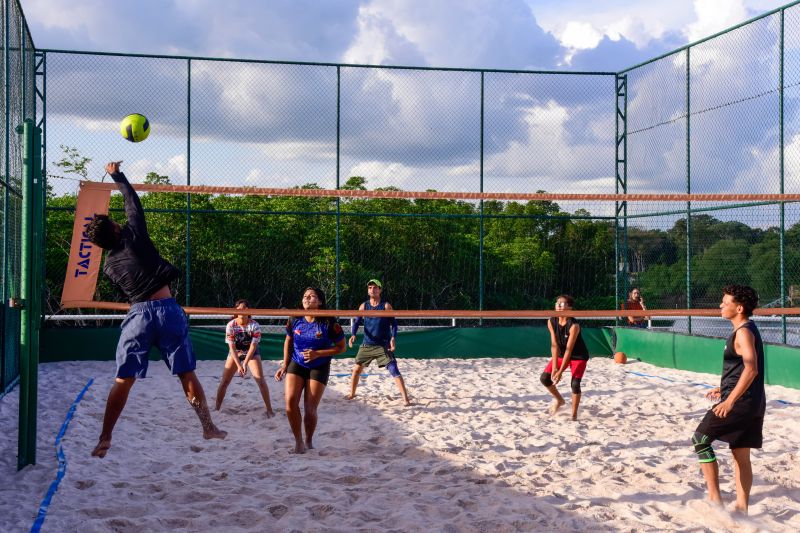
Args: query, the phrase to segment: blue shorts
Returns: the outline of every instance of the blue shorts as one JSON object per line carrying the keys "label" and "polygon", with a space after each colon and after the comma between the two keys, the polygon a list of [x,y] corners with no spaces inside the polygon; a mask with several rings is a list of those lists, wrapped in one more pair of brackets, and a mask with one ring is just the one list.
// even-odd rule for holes
{"label": "blue shorts", "polygon": [[145,378],[148,366],[148,352],[153,345],[161,351],[163,359],[174,375],[195,370],[196,362],[188,333],[188,320],[183,310],[173,298],[133,303],[121,326],[121,333],[116,352],[117,370],[116,378]]}

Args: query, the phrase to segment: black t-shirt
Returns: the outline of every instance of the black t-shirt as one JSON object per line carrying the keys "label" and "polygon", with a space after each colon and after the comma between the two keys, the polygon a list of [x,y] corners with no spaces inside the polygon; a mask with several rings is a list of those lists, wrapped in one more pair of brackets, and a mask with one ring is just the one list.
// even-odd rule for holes
{"label": "black t-shirt", "polygon": [[[574,317],[569,317],[564,326],[560,325],[557,316],[549,319],[554,332],[557,344],[559,348],[560,357],[563,357],[566,349],[571,327],[579,323]],[[589,360],[589,355],[588,349],[582,337],[582,333],[579,332],[578,336],[572,350],[571,360]]]}
{"label": "black t-shirt", "polygon": [[180,276],[179,270],[161,257],[151,240],[148,233],[143,210],[139,197],[122,172],[110,175],[122,192],[127,222],[122,228],[120,241],[116,247],[108,251],[105,262],[103,272],[110,278],[112,282],[120,287],[131,303],[145,301],[154,293]]}

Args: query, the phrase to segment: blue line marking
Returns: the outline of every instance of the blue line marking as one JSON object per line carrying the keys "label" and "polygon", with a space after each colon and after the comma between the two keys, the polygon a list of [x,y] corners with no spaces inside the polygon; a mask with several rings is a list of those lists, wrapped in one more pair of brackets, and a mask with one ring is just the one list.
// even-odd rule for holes
{"label": "blue line marking", "polygon": [[[685,383],[690,385],[695,386],[706,388],[714,388],[714,386],[702,383],[686,381],[681,381],[661,376],[651,375],[643,373],[631,371],[623,370],[625,373],[643,377],[653,378],[675,383]],[[789,402],[784,400],[777,399],[773,401],[786,405],[793,405]]]}
{"label": "blue line marking", "polygon": [[55,441],[56,453],[59,463],[56,479],[52,482],[47,493],[41,503],[37,517],[30,531],[32,533],[38,533],[42,526],[46,516],[48,508],[57,489],[66,472],[67,461],[61,445],[61,440],[65,434],[71,419],[74,414],[78,404],[93,382],[93,378],[90,378],[69,409],[65,419],[57,436]]}

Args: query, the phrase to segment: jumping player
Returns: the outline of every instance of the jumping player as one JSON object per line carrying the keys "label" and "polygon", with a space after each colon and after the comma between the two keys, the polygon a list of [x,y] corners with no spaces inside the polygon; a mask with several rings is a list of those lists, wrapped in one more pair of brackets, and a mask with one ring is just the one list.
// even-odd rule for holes
{"label": "jumping player", "polygon": [[[327,308],[323,290],[309,287],[304,292],[301,305],[309,314],[303,317],[291,318],[287,321],[283,363],[274,376],[278,382],[286,376],[285,387],[286,412],[295,441],[294,453],[304,453],[308,449],[313,449],[313,437],[318,419],[317,411],[329,378],[332,357],[345,351],[345,342],[343,330],[334,318],[313,317],[313,311]],[[299,405],[301,395],[304,401],[304,418],[300,411]],[[303,425],[306,433],[305,441],[302,436]]]}
{"label": "jumping player", "polygon": [[[556,386],[560,381],[565,370],[569,367],[571,374],[572,406],[572,420],[576,420],[581,397],[581,380],[585,372],[589,357],[589,353],[581,334],[580,326],[575,318],[567,316],[551,317],[547,322],[551,340],[551,351],[552,357],[540,377],[541,382],[555,399],[549,413],[554,414],[565,404],[565,400],[558,391]],[[568,295],[562,295],[557,298],[555,306],[555,311],[568,311],[572,309],[574,304],[574,299]]]}
{"label": "jumping player", "polygon": [[[364,338],[357,354],[352,372],[350,400],[355,398],[360,375],[364,366],[369,366],[372,361],[376,361],[380,368],[386,368],[394,379],[402,397],[405,406],[411,405],[408,396],[403,378],[398,368],[394,353],[396,345],[397,323],[396,318],[382,317],[358,317],[354,322],[348,347],[353,347],[358,329],[364,321]],[[393,310],[391,304],[382,299],[382,283],[376,279],[370,279],[367,286],[369,298],[359,306],[359,310]]]}
{"label": "jumping player", "polygon": [[[252,319],[250,315],[240,313],[226,325],[225,338],[229,348],[229,352],[217,392],[216,399],[216,410],[220,409],[228,387],[233,377],[237,373],[244,378],[249,368],[258,386],[265,405],[267,417],[272,418],[274,414],[271,404],[269,392],[264,375],[260,355],[259,345],[261,337],[261,328],[258,322]],[[249,302],[244,299],[236,300],[235,308],[245,310],[249,308]]]}
{"label": "jumping player", "polygon": [[120,169],[120,162],[110,162],[105,167],[123,195],[127,224],[121,226],[105,215],[96,215],[87,226],[86,235],[92,243],[108,251],[103,271],[125,293],[132,306],[121,326],[121,333],[116,352],[117,368],[116,378],[108,396],[102,428],[98,443],[92,452],[93,456],[104,457],[111,445],[113,429],[124,408],[131,388],[137,378],[146,376],[150,346],[159,347],[167,367],[179,378],[188,401],[199,417],[205,439],[225,438],[226,432],[218,429],[212,422],[202,385],[195,374],[196,361],[188,334],[188,319],[171,294],[169,284],[181,274],[174,266],[160,256],[149,236],[140,199]]}
{"label": "jumping player", "polygon": [[722,505],[719,484],[719,470],[712,444],[715,439],[729,443],[735,467],[736,495],[735,509],[744,514],[748,513],[749,497],[753,479],[750,457],[750,448],[761,448],[763,439],[762,431],[766,406],[764,383],[764,352],[759,330],[749,318],[758,303],[758,294],[750,286],[730,285],[723,288],[723,298],[720,306],[721,316],[731,322],[733,329],[725,344],[720,387],[714,389],[706,395],[711,400],[721,400],[708,411],[691,438],[707,485],[710,501]]}

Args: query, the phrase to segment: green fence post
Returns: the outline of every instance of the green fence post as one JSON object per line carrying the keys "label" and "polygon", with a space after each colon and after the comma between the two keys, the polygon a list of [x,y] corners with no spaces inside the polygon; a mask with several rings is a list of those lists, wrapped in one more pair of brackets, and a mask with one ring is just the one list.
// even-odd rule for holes
{"label": "green fence post", "polygon": [[[691,48],[687,48],[686,51],[686,140],[686,190],[687,194],[691,194],[691,159],[690,126],[691,122],[690,117],[691,113],[690,82],[690,52]],[[686,303],[687,309],[691,309],[692,305],[691,292],[691,202],[688,201],[686,211],[686,283],[687,299]],[[687,316],[687,330],[688,334],[692,335],[692,316]]]}
{"label": "green fence post", "polygon": [[[191,205],[191,194],[187,192],[186,197],[186,260],[185,258],[186,271],[184,276],[186,293],[185,298],[185,306],[191,306]],[[191,185],[191,63],[192,59],[188,59],[187,62],[187,181],[186,185]]]}
{"label": "green fence post", "polygon": [[[780,194],[783,195],[785,191],[784,187],[785,183],[784,164],[785,160],[784,145],[784,61],[785,53],[784,47],[785,43],[784,22],[784,17],[785,11],[783,8],[780,13],[780,59],[779,82],[779,144],[780,156],[779,160],[780,178]],[[779,244],[780,276],[779,284],[781,299],[781,307],[785,307],[786,301],[785,256],[785,202],[780,202],[780,223]],[[787,322],[786,315],[781,315],[781,342],[785,344],[787,341]]]}
{"label": "green fence post", "polygon": [[36,127],[32,119],[26,119],[23,126],[17,128],[17,132],[24,135],[23,175],[22,187],[23,197],[21,235],[21,270],[20,299],[15,303],[21,307],[20,356],[20,394],[18,452],[18,470],[29,464],[35,464],[36,453],[37,392],[38,382],[39,334],[41,323],[41,292],[40,265],[42,260],[40,242],[42,237],[41,150],[41,129]]}
{"label": "green fence post", "polygon": [[[335,301],[336,309],[340,309],[340,296],[341,292],[340,269],[340,252],[341,210],[341,197],[336,197],[336,224],[335,247]],[[336,66],[337,78],[336,120],[336,189],[340,189],[340,135],[341,115],[340,111],[341,101],[341,66]]]}
{"label": "green fence post", "polygon": [[[485,287],[484,272],[485,267],[484,260],[484,234],[485,230],[484,223],[484,201],[480,199],[479,252],[479,310],[484,310],[484,291]],[[485,73],[481,70],[480,101],[480,192],[484,193],[484,143],[485,113]],[[481,318],[478,323],[483,326],[483,319]]]}
{"label": "green fence post", "polygon": [[[3,196],[3,247],[2,266],[2,305],[6,306],[12,291],[10,257],[10,248],[9,243],[11,235],[9,230],[11,218],[9,214],[11,202],[10,157],[10,99],[10,57],[10,2],[6,1],[3,5],[3,23],[4,47],[3,51],[4,105],[3,113],[4,127],[3,151],[4,161],[0,162],[3,166],[2,170]],[[4,308],[3,345],[4,360],[14,356],[8,348],[13,339],[14,331],[11,317],[14,311],[9,308]],[[8,338],[11,332],[11,339]]]}
{"label": "green fence post", "polygon": [[[615,193],[627,193],[627,75],[617,75],[615,79],[615,173]],[[628,223],[627,208],[627,202],[615,202],[615,220],[614,235],[615,257],[615,307],[621,307],[621,303],[626,300],[629,274],[627,244],[627,227]],[[615,326],[627,323],[616,316]],[[622,224],[620,224],[620,216],[622,216]]]}

